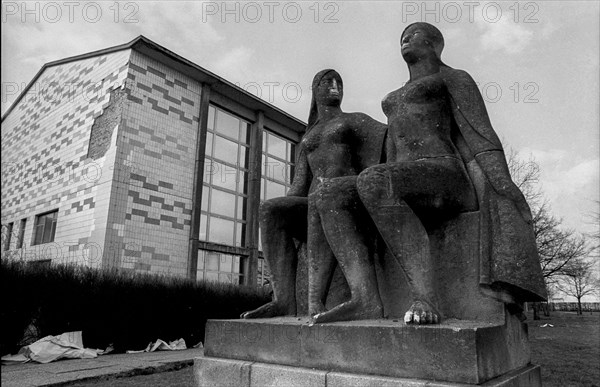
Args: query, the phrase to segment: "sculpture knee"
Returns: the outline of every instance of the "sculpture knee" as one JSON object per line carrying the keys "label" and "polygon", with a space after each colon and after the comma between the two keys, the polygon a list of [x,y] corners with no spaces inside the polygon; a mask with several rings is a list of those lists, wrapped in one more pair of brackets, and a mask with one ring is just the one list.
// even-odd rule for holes
{"label": "sculpture knee", "polygon": [[376,166],[365,169],[358,177],[357,186],[358,194],[365,205],[374,204],[379,202],[384,199],[388,198],[390,192],[389,185],[390,187],[389,175],[386,169],[385,169],[380,166]]}
{"label": "sculpture knee", "polygon": [[312,195],[312,205],[317,208],[319,212],[337,209],[343,209],[349,207],[355,207],[355,204],[358,200],[358,195],[356,189],[356,184],[355,180],[341,180],[333,179],[330,181],[326,181],[319,185],[319,186]]}
{"label": "sculpture knee", "polygon": [[262,227],[281,227],[286,222],[287,216],[286,210],[288,207],[283,199],[286,198],[274,198],[261,203],[259,209],[259,219]]}

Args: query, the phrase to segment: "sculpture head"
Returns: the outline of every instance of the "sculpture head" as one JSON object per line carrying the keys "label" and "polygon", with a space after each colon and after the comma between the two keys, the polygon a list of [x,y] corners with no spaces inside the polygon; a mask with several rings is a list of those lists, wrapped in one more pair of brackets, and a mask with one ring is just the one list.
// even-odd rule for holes
{"label": "sculpture head", "polygon": [[318,117],[319,107],[330,106],[340,107],[343,96],[343,83],[341,77],[338,72],[332,69],[326,69],[317,73],[313,79],[312,86],[312,93],[311,108],[308,121],[307,132],[316,124]]}
{"label": "sculpture head", "polygon": [[441,55],[444,45],[444,39],[441,32],[434,26],[428,23],[422,22],[416,22],[408,26],[403,32],[401,38],[401,52],[403,57],[408,64],[414,63],[421,60],[436,58],[441,62]]}

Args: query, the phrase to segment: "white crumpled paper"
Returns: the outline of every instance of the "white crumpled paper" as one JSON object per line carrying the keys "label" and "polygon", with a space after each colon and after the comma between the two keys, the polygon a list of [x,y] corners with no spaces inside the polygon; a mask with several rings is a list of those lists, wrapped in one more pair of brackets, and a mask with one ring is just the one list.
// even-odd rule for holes
{"label": "white crumpled paper", "polygon": [[153,352],[159,350],[182,350],[187,349],[185,341],[182,337],[180,339],[167,343],[164,341],[159,339],[155,342],[150,342],[147,347],[143,350],[129,350],[125,353],[136,353]]}
{"label": "white crumpled paper", "polygon": [[95,349],[83,348],[82,331],[76,331],[74,332],[69,332],[56,336],[47,336],[29,345],[22,347],[16,355],[7,355],[1,358],[3,364],[22,363],[33,361],[40,363],[47,363],[65,358],[92,359],[106,351]]}

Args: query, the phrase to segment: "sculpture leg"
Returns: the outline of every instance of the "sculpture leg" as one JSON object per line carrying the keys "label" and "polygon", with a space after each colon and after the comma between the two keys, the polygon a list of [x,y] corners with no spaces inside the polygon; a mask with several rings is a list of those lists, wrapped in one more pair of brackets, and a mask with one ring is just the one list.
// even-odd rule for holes
{"label": "sculpture leg", "polygon": [[310,316],[320,313],[325,312],[325,302],[328,289],[331,282],[336,263],[335,258],[327,240],[321,223],[321,219],[316,206],[317,195],[310,195],[308,209],[308,224],[307,247],[309,285],[308,292],[308,311]]}
{"label": "sculpture leg", "polygon": [[262,306],[255,310],[243,313],[240,318],[264,318],[288,315],[296,315],[296,301],[295,288],[297,261],[296,248],[293,237],[304,240],[307,227],[306,223],[307,209],[307,198],[297,197],[283,197],[265,201],[260,208],[259,219],[261,230],[262,249],[271,273],[271,282],[273,290],[273,301]]}
{"label": "sculpture leg", "polygon": [[438,158],[418,161],[382,164],[368,168],[359,175],[357,186],[360,197],[389,249],[401,266],[413,293],[413,303],[405,316],[406,323],[424,324],[440,322],[440,315],[436,308],[435,279],[435,262],[433,262],[428,234],[416,211],[440,218],[455,214],[465,209],[473,208],[476,199],[472,185],[461,161],[453,158]]}
{"label": "sculpture leg", "polygon": [[375,269],[372,261],[374,246],[372,242],[374,228],[369,228],[370,221],[368,215],[360,202],[356,188],[356,175],[347,177],[337,178],[325,180],[316,192],[318,208],[323,230],[348,283],[351,293],[351,299],[325,312],[315,315],[312,319],[312,323],[320,323],[336,321],[383,318],[383,309],[378,290]]}

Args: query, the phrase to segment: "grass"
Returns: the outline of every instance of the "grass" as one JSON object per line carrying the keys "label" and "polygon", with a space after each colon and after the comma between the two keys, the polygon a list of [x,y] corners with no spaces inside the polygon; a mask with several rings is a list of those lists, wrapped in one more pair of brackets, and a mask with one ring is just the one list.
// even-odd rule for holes
{"label": "grass", "polygon": [[[542,382],[545,387],[552,386],[600,386],[600,312],[595,312],[591,315],[589,311],[580,316],[573,312],[551,312],[549,317],[542,316],[541,320],[534,321],[531,315],[528,315],[529,335],[532,351],[532,363],[542,366]],[[545,324],[552,324],[553,327],[540,327]]]}
{"label": "grass", "polygon": [[[551,312],[551,316],[534,321],[532,314],[528,315],[529,334],[532,351],[532,363],[541,366],[542,372],[542,382],[544,387],[600,386],[600,312],[589,313],[579,316],[574,312]],[[180,370],[151,375],[144,375],[123,379],[72,384],[71,386],[85,386],[106,387],[110,386],[131,387],[144,387],[152,385],[169,386],[193,386],[193,367],[188,367]],[[545,324],[552,324],[553,327],[540,327]]]}

